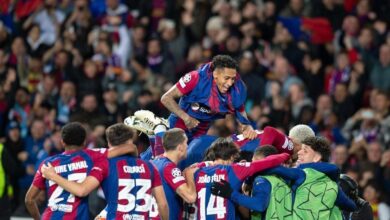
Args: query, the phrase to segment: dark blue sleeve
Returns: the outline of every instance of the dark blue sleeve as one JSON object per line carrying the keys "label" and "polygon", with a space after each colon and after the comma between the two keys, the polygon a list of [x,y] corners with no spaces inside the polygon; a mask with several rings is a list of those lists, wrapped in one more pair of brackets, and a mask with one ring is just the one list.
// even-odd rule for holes
{"label": "dark blue sleeve", "polygon": [[340,174],[340,170],[336,165],[325,162],[321,162],[317,163],[309,163],[300,165],[299,168],[303,169],[306,168],[311,168],[316,170],[325,174],[334,181],[337,182],[338,182]]}
{"label": "dark blue sleeve", "polygon": [[336,207],[337,206],[341,209],[345,211],[349,211],[349,212],[357,210],[357,206],[356,206],[355,202],[354,202],[346,196],[346,195],[339,186],[338,188],[338,192],[337,197],[335,203]]}
{"label": "dark blue sleeve", "polygon": [[266,210],[268,206],[270,198],[271,186],[271,184],[265,179],[261,177],[257,177],[254,182],[253,184],[252,197],[244,195],[236,191],[233,192],[231,196],[231,200],[235,203],[255,211],[262,212]]}
{"label": "dark blue sleeve", "polygon": [[298,187],[305,181],[306,175],[304,171],[302,169],[298,168],[288,168],[280,166],[277,166],[279,167],[269,169],[264,173],[269,174],[274,174],[280,177],[282,177],[285,181],[290,182],[292,191],[295,191],[297,187]]}
{"label": "dark blue sleeve", "polygon": [[303,179],[303,181],[300,182],[302,182],[304,181],[305,175],[304,171],[300,169],[294,168],[288,168],[281,166],[277,166],[279,167],[272,168],[267,170],[262,173],[270,175],[276,175],[283,178],[284,180],[288,181],[295,182],[299,181]]}

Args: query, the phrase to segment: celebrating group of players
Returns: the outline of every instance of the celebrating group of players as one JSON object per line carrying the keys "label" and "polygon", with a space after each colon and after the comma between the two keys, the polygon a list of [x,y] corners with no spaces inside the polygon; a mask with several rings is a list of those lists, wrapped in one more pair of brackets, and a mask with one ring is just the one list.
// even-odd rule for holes
{"label": "celebrating group of players", "polygon": [[[287,136],[272,127],[267,127],[262,131],[253,129],[246,115],[244,108],[246,96],[246,89],[237,72],[237,63],[228,56],[221,55],[214,57],[213,61],[184,76],[161,98],[162,102],[172,113],[167,121],[156,116],[151,111],[141,110],[136,112],[122,123],[115,124],[105,129],[109,149],[84,149],[86,131],[80,123],[72,122],[62,128],[62,143],[66,149],[64,153],[50,157],[43,161],[26,196],[26,205],[33,219],[89,219],[87,195],[100,185],[103,190],[107,206],[95,219],[287,219],[342,219],[342,210],[351,211],[357,209],[353,198],[348,198],[338,186],[339,172],[337,167],[329,163],[330,149],[328,142],[322,138],[315,136],[313,131],[306,125],[298,125],[292,128]],[[225,138],[206,135],[213,121],[220,118],[224,118],[226,114],[234,114],[243,133]],[[150,148],[138,158],[137,148],[132,142],[134,128],[150,136]],[[48,200],[47,207],[41,217],[35,199],[41,190],[46,191]],[[179,105],[174,99],[180,98]],[[241,160],[246,155],[246,161]]]}

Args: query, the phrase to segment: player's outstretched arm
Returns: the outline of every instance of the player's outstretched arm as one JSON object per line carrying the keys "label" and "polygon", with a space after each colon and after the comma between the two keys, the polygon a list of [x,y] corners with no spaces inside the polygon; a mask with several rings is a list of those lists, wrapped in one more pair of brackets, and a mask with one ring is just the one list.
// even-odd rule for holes
{"label": "player's outstretched arm", "polygon": [[39,220],[40,218],[40,214],[35,198],[37,198],[37,197],[41,190],[35,186],[33,185],[32,184],[26,194],[25,199],[25,204],[28,211],[34,220]]}
{"label": "player's outstretched arm", "polygon": [[169,209],[165,195],[164,190],[162,185],[155,187],[152,190],[153,196],[155,197],[158,207],[159,215],[162,220],[168,220],[169,218]]}
{"label": "player's outstretched arm", "polygon": [[98,187],[100,182],[94,177],[92,176],[87,176],[87,177],[83,182],[79,183],[71,181],[68,180],[64,178],[56,173],[54,167],[52,167],[49,163],[48,166],[44,165],[42,165],[41,170],[43,177],[56,183],[64,189],[74,195],[80,197],[84,197],[86,196],[92,191]]}
{"label": "player's outstretched arm", "polygon": [[185,202],[189,203],[193,203],[195,202],[197,197],[194,178],[194,172],[199,168],[195,167],[189,167],[183,171],[186,181],[186,183],[181,185],[177,188],[176,192]]}
{"label": "player's outstretched arm", "polygon": [[138,151],[136,145],[133,144],[133,143],[129,143],[125,146],[122,146],[112,147],[108,149],[107,157],[110,158],[121,156],[126,154],[130,154],[136,157],[137,155],[138,157]]}
{"label": "player's outstretched arm", "polygon": [[258,172],[281,165],[282,163],[289,159],[290,155],[286,153],[282,153],[282,154],[271,155],[261,160],[256,161],[249,163],[250,162],[242,163],[237,163],[232,165],[232,167],[235,173],[239,179],[243,180],[249,176],[251,176]]}

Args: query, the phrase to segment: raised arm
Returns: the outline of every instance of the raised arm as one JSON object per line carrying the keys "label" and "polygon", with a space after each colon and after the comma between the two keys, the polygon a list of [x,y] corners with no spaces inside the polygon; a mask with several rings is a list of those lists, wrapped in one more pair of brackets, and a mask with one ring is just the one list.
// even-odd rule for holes
{"label": "raised arm", "polygon": [[129,143],[125,146],[122,146],[112,147],[108,149],[108,152],[107,157],[110,158],[111,158],[127,154],[131,154],[133,156],[137,157],[138,155],[138,151],[136,145],[132,144],[134,143]]}
{"label": "raised arm", "polygon": [[251,176],[258,172],[274,167],[275,167],[281,164],[289,158],[289,154],[285,153],[281,153],[283,154],[278,154],[269,156],[261,160],[250,163],[246,162],[247,163],[241,163],[233,164],[232,167],[234,171],[234,172],[240,180],[243,180],[249,176]]}

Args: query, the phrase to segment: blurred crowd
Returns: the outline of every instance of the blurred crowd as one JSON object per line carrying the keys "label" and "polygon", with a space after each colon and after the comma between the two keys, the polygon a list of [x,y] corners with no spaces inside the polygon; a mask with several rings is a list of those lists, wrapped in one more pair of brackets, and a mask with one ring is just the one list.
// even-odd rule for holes
{"label": "blurred crowd", "polygon": [[[363,198],[370,202],[376,216],[390,216],[389,200],[390,192],[390,0],[254,0],[250,1],[230,0],[26,0],[2,0],[0,6],[0,133],[2,142],[17,163],[17,172],[11,177],[15,208],[23,202],[25,191],[30,184],[40,161],[48,156],[61,152],[59,129],[68,121],[79,121],[88,126],[89,132],[87,147],[91,148],[104,146],[104,129],[109,125],[119,122],[138,109],[148,109],[160,116],[167,116],[169,112],[160,104],[160,97],[184,74],[195,69],[202,63],[209,62],[215,54],[228,54],[238,61],[240,74],[247,86],[248,92],[246,107],[250,118],[260,130],[267,125],[275,126],[284,132],[298,123],[310,125],[316,133],[329,139],[333,144],[333,162],[358,181]],[[235,122],[227,118],[227,122],[217,122],[214,127],[223,128],[229,133],[236,132]],[[139,146],[147,145],[140,136]]]}

